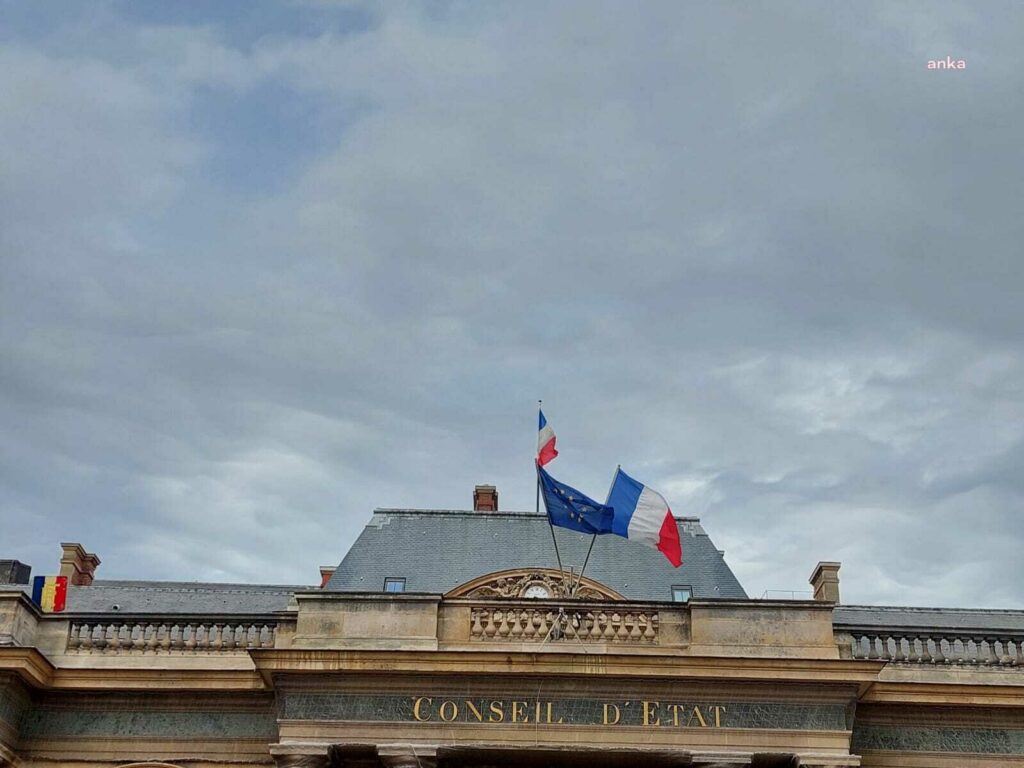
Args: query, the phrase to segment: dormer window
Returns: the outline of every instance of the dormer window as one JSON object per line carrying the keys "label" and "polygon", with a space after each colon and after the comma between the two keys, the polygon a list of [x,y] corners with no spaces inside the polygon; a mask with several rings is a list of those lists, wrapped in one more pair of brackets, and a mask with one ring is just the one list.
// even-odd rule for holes
{"label": "dormer window", "polygon": [[385,579],[384,586],[384,591],[390,593],[401,593],[405,591],[406,581],[404,577],[389,577]]}
{"label": "dormer window", "polygon": [[692,596],[692,588],[687,585],[674,585],[671,590],[672,596],[672,602],[681,603],[688,603]]}

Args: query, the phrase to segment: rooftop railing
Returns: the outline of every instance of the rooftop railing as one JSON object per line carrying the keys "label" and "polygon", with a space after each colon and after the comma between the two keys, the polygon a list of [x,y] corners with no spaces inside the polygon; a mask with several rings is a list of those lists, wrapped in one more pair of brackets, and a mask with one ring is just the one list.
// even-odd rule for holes
{"label": "rooftop railing", "polygon": [[105,616],[89,618],[76,617],[70,620],[66,649],[68,653],[129,654],[245,652],[250,649],[274,647],[278,622],[276,618],[265,616],[222,616],[188,617],[158,616],[154,617]]}
{"label": "rooftop railing", "polygon": [[875,660],[906,664],[961,665],[996,667],[1024,667],[1024,633],[1013,632],[930,629],[912,629],[852,628],[844,627],[836,629],[836,637],[842,658]]}

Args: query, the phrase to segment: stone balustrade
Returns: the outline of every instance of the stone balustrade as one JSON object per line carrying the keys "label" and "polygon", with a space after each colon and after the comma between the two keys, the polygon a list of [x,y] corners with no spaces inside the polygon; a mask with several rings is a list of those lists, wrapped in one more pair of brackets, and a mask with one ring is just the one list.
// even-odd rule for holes
{"label": "stone balustrade", "polygon": [[1024,666],[1024,636],[1016,633],[975,633],[958,631],[914,630],[846,629],[836,633],[842,658],[876,660],[912,664],[937,664],[1018,667]]}
{"label": "stone balustrade", "polygon": [[66,649],[68,653],[133,654],[146,653],[202,653],[241,652],[255,648],[274,648],[277,624],[275,619],[235,617],[219,619],[212,617],[193,619],[177,617],[137,618],[125,617],[93,619],[75,619],[70,622]]}
{"label": "stone balustrade", "polygon": [[656,644],[659,642],[659,613],[655,610],[615,610],[611,605],[586,609],[545,604],[541,606],[474,606],[470,613],[470,641],[493,642],[542,642],[575,641],[590,643]]}

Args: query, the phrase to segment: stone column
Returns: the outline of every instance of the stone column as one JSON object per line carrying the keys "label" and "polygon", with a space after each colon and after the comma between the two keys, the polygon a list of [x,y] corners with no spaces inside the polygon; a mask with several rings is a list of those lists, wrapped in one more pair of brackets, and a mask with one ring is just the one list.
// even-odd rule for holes
{"label": "stone column", "polygon": [[695,752],[691,754],[693,768],[737,768],[740,766],[747,766],[751,765],[752,759],[752,753],[727,752],[710,752],[706,753],[700,752]]}
{"label": "stone column", "polygon": [[377,746],[377,754],[382,766],[386,768],[436,768],[438,760],[437,755],[437,747],[433,745],[403,744],[383,744]]}

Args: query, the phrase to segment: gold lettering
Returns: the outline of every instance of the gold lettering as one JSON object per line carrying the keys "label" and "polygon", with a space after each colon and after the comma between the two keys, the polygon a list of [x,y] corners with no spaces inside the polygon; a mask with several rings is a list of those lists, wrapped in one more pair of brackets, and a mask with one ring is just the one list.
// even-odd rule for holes
{"label": "gold lettering", "polygon": [[548,701],[546,705],[547,717],[546,723],[550,723],[555,722],[559,723],[563,723],[563,718],[559,717],[557,721],[553,721],[553,702]]}
{"label": "gold lettering", "polygon": [[726,706],[721,706],[716,705],[709,708],[714,712],[715,727],[721,727],[721,714],[726,712]]}
{"label": "gold lettering", "polygon": [[691,727],[691,724],[695,718],[699,723],[699,727],[707,727],[707,724],[698,706],[694,706],[691,715],[687,722],[686,727]]}
{"label": "gold lettering", "polygon": [[464,702],[467,708],[472,714],[478,722],[483,722],[483,716],[481,712],[475,705],[471,700],[465,700]]}
{"label": "gold lettering", "polygon": [[[458,716],[458,709],[457,705],[454,701],[446,700],[440,706],[439,711],[439,715],[442,720],[446,722],[453,722]],[[446,708],[450,705],[451,716],[446,718]]]}
{"label": "gold lettering", "polygon": [[535,718],[534,723],[541,723],[541,701],[538,699],[535,703]]}
{"label": "gold lettering", "polygon": [[511,704],[511,722],[520,722],[529,723],[528,714],[524,711],[527,706],[527,702],[513,701]]}
{"label": "gold lettering", "polygon": [[661,726],[660,718],[657,714],[660,704],[656,701],[652,702],[642,701],[643,717],[643,725],[647,726],[651,725],[656,726]]}
{"label": "gold lettering", "polygon": [[[620,721],[621,713],[618,705],[605,703],[602,705],[603,709],[603,725],[615,725]],[[614,710],[614,720],[609,720],[609,709]]]}
{"label": "gold lettering", "polygon": [[429,712],[426,717],[422,717],[420,709],[422,703],[425,702],[430,705],[433,699],[426,697],[419,697],[414,700],[413,714],[415,719],[421,722],[430,720]]}
{"label": "gold lettering", "polygon": [[679,726],[679,712],[682,706],[678,704],[671,704],[666,706],[672,714],[674,728]]}
{"label": "gold lettering", "polygon": [[504,722],[504,717],[503,702],[495,700],[491,702],[489,707],[490,713],[488,720],[490,722]]}

